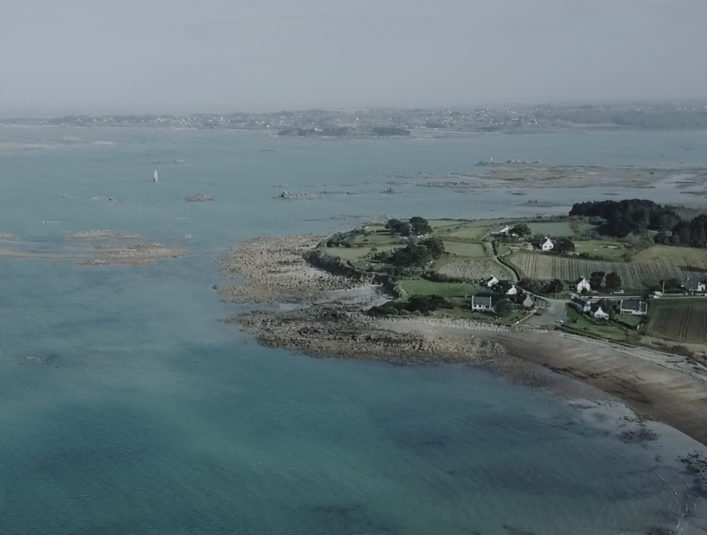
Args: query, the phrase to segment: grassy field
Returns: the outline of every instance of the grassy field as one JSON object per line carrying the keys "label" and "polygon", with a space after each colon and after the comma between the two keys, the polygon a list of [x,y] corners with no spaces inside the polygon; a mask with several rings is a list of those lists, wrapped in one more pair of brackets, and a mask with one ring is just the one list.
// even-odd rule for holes
{"label": "grassy field", "polygon": [[465,279],[466,280],[478,280],[493,276],[499,279],[516,280],[512,271],[491,258],[466,258],[453,255],[446,255],[434,263],[434,271],[447,276]]}
{"label": "grassy field", "polygon": [[488,234],[501,228],[503,224],[501,220],[477,220],[471,221],[449,220],[432,220],[430,223],[436,235],[445,240],[450,239],[456,241],[480,241]]}
{"label": "grassy field", "polygon": [[528,222],[527,224],[531,231],[532,235],[561,236],[574,236],[574,231],[570,221],[561,221],[559,222]]}
{"label": "grassy field", "polygon": [[694,298],[674,299],[668,299],[656,300],[651,303],[651,309],[646,329],[646,334],[657,337],[676,341],[692,343],[707,343],[707,299]]}
{"label": "grassy field", "polygon": [[446,252],[454,255],[466,257],[485,258],[489,256],[487,249],[482,243],[473,243],[444,240],[443,241]]}
{"label": "grassy field", "polygon": [[627,252],[625,245],[621,242],[606,240],[579,240],[575,242],[575,251],[578,253],[584,253],[600,259],[614,261],[620,261]]}
{"label": "grassy field", "polygon": [[567,318],[564,325],[565,329],[594,337],[604,338],[615,341],[625,341],[627,338],[627,330],[621,326],[608,320],[597,320],[581,314],[573,308],[568,306],[567,309]]}

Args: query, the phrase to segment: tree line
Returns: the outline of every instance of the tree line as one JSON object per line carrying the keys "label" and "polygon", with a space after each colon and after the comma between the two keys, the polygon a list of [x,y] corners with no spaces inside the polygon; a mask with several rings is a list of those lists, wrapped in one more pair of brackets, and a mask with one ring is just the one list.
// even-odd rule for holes
{"label": "tree line", "polygon": [[604,234],[622,238],[633,233],[640,233],[650,230],[658,231],[654,239],[656,243],[697,247],[707,247],[707,216],[701,214],[690,221],[682,219],[673,207],[661,205],[650,200],[638,199],[628,199],[619,201],[593,201],[574,204],[569,212],[569,216],[601,217],[604,221],[599,230]]}

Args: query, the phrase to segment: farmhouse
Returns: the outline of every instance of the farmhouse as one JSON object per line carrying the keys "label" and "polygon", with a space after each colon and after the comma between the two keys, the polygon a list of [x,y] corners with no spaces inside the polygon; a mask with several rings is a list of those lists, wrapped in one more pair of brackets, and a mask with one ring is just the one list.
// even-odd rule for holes
{"label": "farmhouse", "polygon": [[471,301],[471,306],[472,310],[481,311],[494,311],[492,296],[472,296]]}
{"label": "farmhouse", "polygon": [[494,286],[499,283],[499,281],[495,276],[491,276],[484,280],[484,284],[489,288],[493,287]]}
{"label": "farmhouse", "polygon": [[589,282],[587,281],[585,277],[582,277],[581,280],[576,283],[576,289],[577,293],[588,292],[592,291],[591,290],[591,286]]}
{"label": "farmhouse", "polygon": [[518,289],[515,285],[511,285],[511,287],[506,291],[506,295],[511,296],[516,296],[518,293]]}
{"label": "farmhouse", "polygon": [[544,240],[540,245],[540,247],[543,252],[551,251],[554,247],[554,245],[552,241],[547,237],[546,236]]}
{"label": "farmhouse", "polygon": [[707,291],[707,280],[691,277],[686,280],[683,286],[688,292],[693,293],[703,292]]}
{"label": "farmhouse", "polygon": [[592,312],[592,316],[597,319],[608,320],[609,318],[609,314],[604,311],[603,310],[601,306],[599,306]]}
{"label": "farmhouse", "polygon": [[510,231],[511,231],[511,227],[507,225],[505,225],[499,230],[494,234],[503,235],[509,235]]}
{"label": "farmhouse", "polygon": [[534,302],[530,295],[526,294],[525,293],[525,297],[521,303],[521,307],[528,309],[532,308],[534,306]]}
{"label": "farmhouse", "polygon": [[591,303],[587,300],[575,295],[572,298],[569,304],[578,311],[582,313],[587,313],[591,312]]}
{"label": "farmhouse", "polygon": [[621,314],[642,315],[646,315],[648,311],[648,306],[647,302],[642,299],[623,299],[620,301],[620,305],[619,309]]}

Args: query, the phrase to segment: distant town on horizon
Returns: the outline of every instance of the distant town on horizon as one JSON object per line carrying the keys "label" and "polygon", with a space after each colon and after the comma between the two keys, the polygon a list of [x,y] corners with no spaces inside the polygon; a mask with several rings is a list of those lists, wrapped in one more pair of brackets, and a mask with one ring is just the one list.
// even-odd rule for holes
{"label": "distant town on horizon", "polygon": [[280,135],[336,137],[409,135],[416,132],[533,132],[573,128],[620,129],[707,129],[707,100],[678,103],[633,103],[554,105],[550,104],[482,107],[395,108],[372,108],[357,110],[335,110],[317,109],[260,113],[239,113],[149,114],[66,115],[53,117],[11,117],[0,120],[0,125],[46,126],[135,127],[175,127],[205,129],[237,129],[271,131]]}

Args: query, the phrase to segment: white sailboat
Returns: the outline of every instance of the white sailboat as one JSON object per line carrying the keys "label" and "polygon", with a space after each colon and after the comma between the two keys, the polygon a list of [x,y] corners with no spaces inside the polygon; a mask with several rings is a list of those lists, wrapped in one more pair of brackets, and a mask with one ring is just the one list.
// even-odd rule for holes
{"label": "white sailboat", "polygon": [[153,175],[153,181],[154,183],[158,183],[159,179],[158,171],[159,170],[155,169]]}

